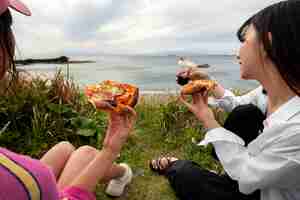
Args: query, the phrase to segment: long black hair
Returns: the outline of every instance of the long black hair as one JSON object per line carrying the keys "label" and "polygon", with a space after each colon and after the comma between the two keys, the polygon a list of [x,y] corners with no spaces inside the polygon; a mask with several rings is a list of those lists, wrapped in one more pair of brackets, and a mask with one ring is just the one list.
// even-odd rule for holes
{"label": "long black hair", "polygon": [[[272,5],[263,9],[247,20],[239,29],[237,33],[238,38],[242,43],[244,40],[244,35],[249,25],[253,25],[258,34],[258,38],[262,43],[267,55],[275,65],[280,74],[292,91],[293,90],[300,97],[300,0],[286,0]],[[269,32],[272,36],[272,41],[269,40]]]}
{"label": "long black hair", "polygon": [[2,62],[1,64],[0,62],[0,80],[4,76],[7,71],[12,73],[13,78],[16,74],[16,67],[14,63],[14,57],[15,43],[13,33],[11,27],[13,22],[11,14],[8,8],[4,13],[0,15],[0,50],[1,48],[0,54]]}

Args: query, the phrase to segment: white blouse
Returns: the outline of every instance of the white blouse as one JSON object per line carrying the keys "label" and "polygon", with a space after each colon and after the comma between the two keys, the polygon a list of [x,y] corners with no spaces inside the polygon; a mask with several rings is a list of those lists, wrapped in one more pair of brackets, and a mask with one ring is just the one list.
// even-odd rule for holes
{"label": "white blouse", "polygon": [[[240,193],[249,194],[258,189],[261,189],[261,200],[300,200],[300,97],[295,96],[279,108],[264,121],[264,130],[259,136],[246,147],[244,141],[239,137],[233,133],[223,128],[216,128],[207,132],[204,139],[198,145],[205,145],[212,143],[216,151],[218,157],[225,170],[231,178],[238,181]],[[231,91],[226,91],[223,97],[214,102],[215,107],[217,105],[228,111],[239,105],[252,103],[258,106],[264,112],[266,112],[267,98],[262,92],[262,86],[243,96],[237,97],[233,95]]]}

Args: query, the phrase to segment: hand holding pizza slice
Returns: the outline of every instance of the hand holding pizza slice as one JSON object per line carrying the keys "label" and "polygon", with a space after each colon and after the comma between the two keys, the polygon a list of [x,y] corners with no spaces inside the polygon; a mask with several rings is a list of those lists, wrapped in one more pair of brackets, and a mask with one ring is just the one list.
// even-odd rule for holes
{"label": "hand holding pizza slice", "polygon": [[109,112],[113,111],[114,112],[121,113],[128,112],[128,106],[132,108],[138,103],[139,92],[138,88],[132,85],[115,81],[110,80],[106,80],[98,84],[94,84],[86,86],[85,90],[85,94],[87,97],[89,102],[91,102],[97,109]]}

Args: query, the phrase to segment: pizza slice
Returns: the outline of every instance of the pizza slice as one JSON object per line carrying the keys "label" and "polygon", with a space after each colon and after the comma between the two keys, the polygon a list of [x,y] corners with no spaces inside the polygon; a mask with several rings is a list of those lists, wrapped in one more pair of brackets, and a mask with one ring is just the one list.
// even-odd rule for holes
{"label": "pizza slice", "polygon": [[102,82],[97,84],[93,84],[86,86],[85,90],[85,94],[88,99],[88,101],[92,103],[98,109],[105,111],[109,111],[112,110],[119,113],[126,111],[126,106],[134,107],[137,104],[139,95],[139,89],[136,87],[132,85],[115,81],[110,80],[106,80]]}
{"label": "pizza slice", "polygon": [[212,90],[217,86],[217,82],[213,80],[194,80],[183,86],[181,90],[181,93],[185,95],[188,95],[196,93],[208,92]]}

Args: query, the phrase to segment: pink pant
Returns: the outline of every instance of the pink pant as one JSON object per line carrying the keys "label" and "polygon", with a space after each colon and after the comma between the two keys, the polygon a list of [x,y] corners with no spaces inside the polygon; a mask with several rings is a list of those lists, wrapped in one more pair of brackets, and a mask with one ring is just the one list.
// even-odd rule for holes
{"label": "pink pant", "polygon": [[82,189],[78,187],[67,187],[60,191],[60,200],[96,200],[96,198],[94,194],[86,190]]}

